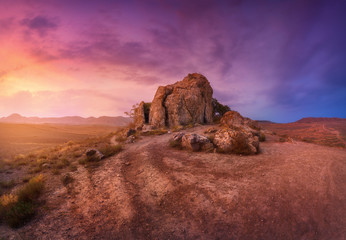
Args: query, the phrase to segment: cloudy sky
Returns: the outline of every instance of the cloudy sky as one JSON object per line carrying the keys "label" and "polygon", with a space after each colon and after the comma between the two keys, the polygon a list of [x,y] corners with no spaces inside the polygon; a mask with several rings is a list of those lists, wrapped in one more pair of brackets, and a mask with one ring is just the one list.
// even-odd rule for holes
{"label": "cloudy sky", "polygon": [[145,0],[94,0],[0,0],[0,117],[15,113],[27,116],[38,116],[42,117],[76,115],[84,116],[121,115],[130,109],[133,104],[142,100],[151,101],[158,86],[173,83],[181,79],[189,73],[198,72],[206,75],[214,90],[214,97],[246,116],[256,119],[265,119],[281,122],[294,121],[306,116],[346,117],[346,1],[292,0],[227,1]]}

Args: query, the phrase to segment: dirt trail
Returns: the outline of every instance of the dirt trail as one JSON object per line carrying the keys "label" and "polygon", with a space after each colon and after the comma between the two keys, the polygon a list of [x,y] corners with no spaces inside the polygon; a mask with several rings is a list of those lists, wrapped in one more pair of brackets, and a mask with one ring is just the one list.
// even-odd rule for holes
{"label": "dirt trail", "polygon": [[91,173],[81,166],[72,174],[75,180],[72,185],[66,188],[53,182],[48,187],[46,209],[27,225],[17,230],[23,239],[345,239],[346,213],[346,150],[338,149],[299,142],[292,143],[278,143],[269,137],[267,142],[261,144],[262,153],[255,156],[224,155],[213,153],[193,153],[169,148],[168,143],[171,134],[159,136],[149,136],[126,146],[124,151],[112,158],[105,160],[101,166]]}

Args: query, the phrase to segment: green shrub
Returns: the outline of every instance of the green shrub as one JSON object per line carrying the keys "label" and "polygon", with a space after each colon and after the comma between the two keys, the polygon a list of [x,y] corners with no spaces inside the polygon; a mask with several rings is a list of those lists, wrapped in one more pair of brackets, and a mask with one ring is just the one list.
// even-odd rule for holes
{"label": "green shrub", "polygon": [[[18,227],[22,225],[29,219],[33,216],[35,212],[35,208],[33,203],[31,202],[26,202],[18,201],[18,198],[15,197],[17,196],[11,197],[13,195],[7,195],[1,197],[0,204],[1,204],[0,211],[1,217],[9,226],[14,227]],[[12,199],[6,202],[5,198],[12,198]]]}
{"label": "green shrub", "polygon": [[42,191],[44,186],[43,176],[41,175],[39,175],[29,180],[29,182],[25,185],[17,192],[19,202],[20,201],[28,202],[32,202],[34,201],[38,198]]}
{"label": "green shrub", "polygon": [[1,196],[0,201],[0,215],[2,220],[6,222],[12,227],[18,227],[22,225],[34,215],[37,205],[35,204],[41,193],[43,189],[44,185],[43,177],[44,176],[40,175],[33,178],[21,188],[17,192],[16,194],[6,194]]}
{"label": "green shrub", "polygon": [[214,122],[219,122],[222,116],[227,112],[231,110],[229,106],[219,103],[217,99],[213,98],[212,101],[213,110]]}

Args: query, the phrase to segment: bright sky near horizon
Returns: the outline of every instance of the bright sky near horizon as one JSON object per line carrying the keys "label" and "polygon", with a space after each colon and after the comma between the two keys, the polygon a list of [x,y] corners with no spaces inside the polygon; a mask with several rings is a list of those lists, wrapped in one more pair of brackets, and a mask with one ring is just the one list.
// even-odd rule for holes
{"label": "bright sky near horizon", "polygon": [[180,80],[189,73],[198,72],[206,75],[214,90],[214,97],[248,117],[283,122],[295,121],[303,117],[346,117],[346,1],[299,0],[231,1],[183,1],[135,0],[121,1],[101,0],[97,1],[77,0],[0,0],[0,117],[16,113],[26,116],[52,117],[72,115],[86,116],[121,115],[140,100],[151,101],[158,86],[173,83]]}

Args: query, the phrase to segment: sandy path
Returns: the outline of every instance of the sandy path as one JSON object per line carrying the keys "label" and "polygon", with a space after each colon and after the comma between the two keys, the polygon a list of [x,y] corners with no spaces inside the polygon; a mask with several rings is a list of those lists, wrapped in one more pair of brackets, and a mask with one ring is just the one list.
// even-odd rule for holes
{"label": "sandy path", "polygon": [[127,145],[125,150],[115,157],[108,159],[94,172],[90,173],[81,166],[72,176],[77,180],[68,189],[62,186],[53,189],[47,193],[47,209],[27,225],[17,231],[25,239],[345,239],[346,213],[346,150],[299,142],[294,144],[288,143],[278,143],[271,140],[262,144],[262,154],[254,156],[244,156],[197,153],[176,150],[169,148],[167,142],[170,135],[148,136],[133,144]]}

